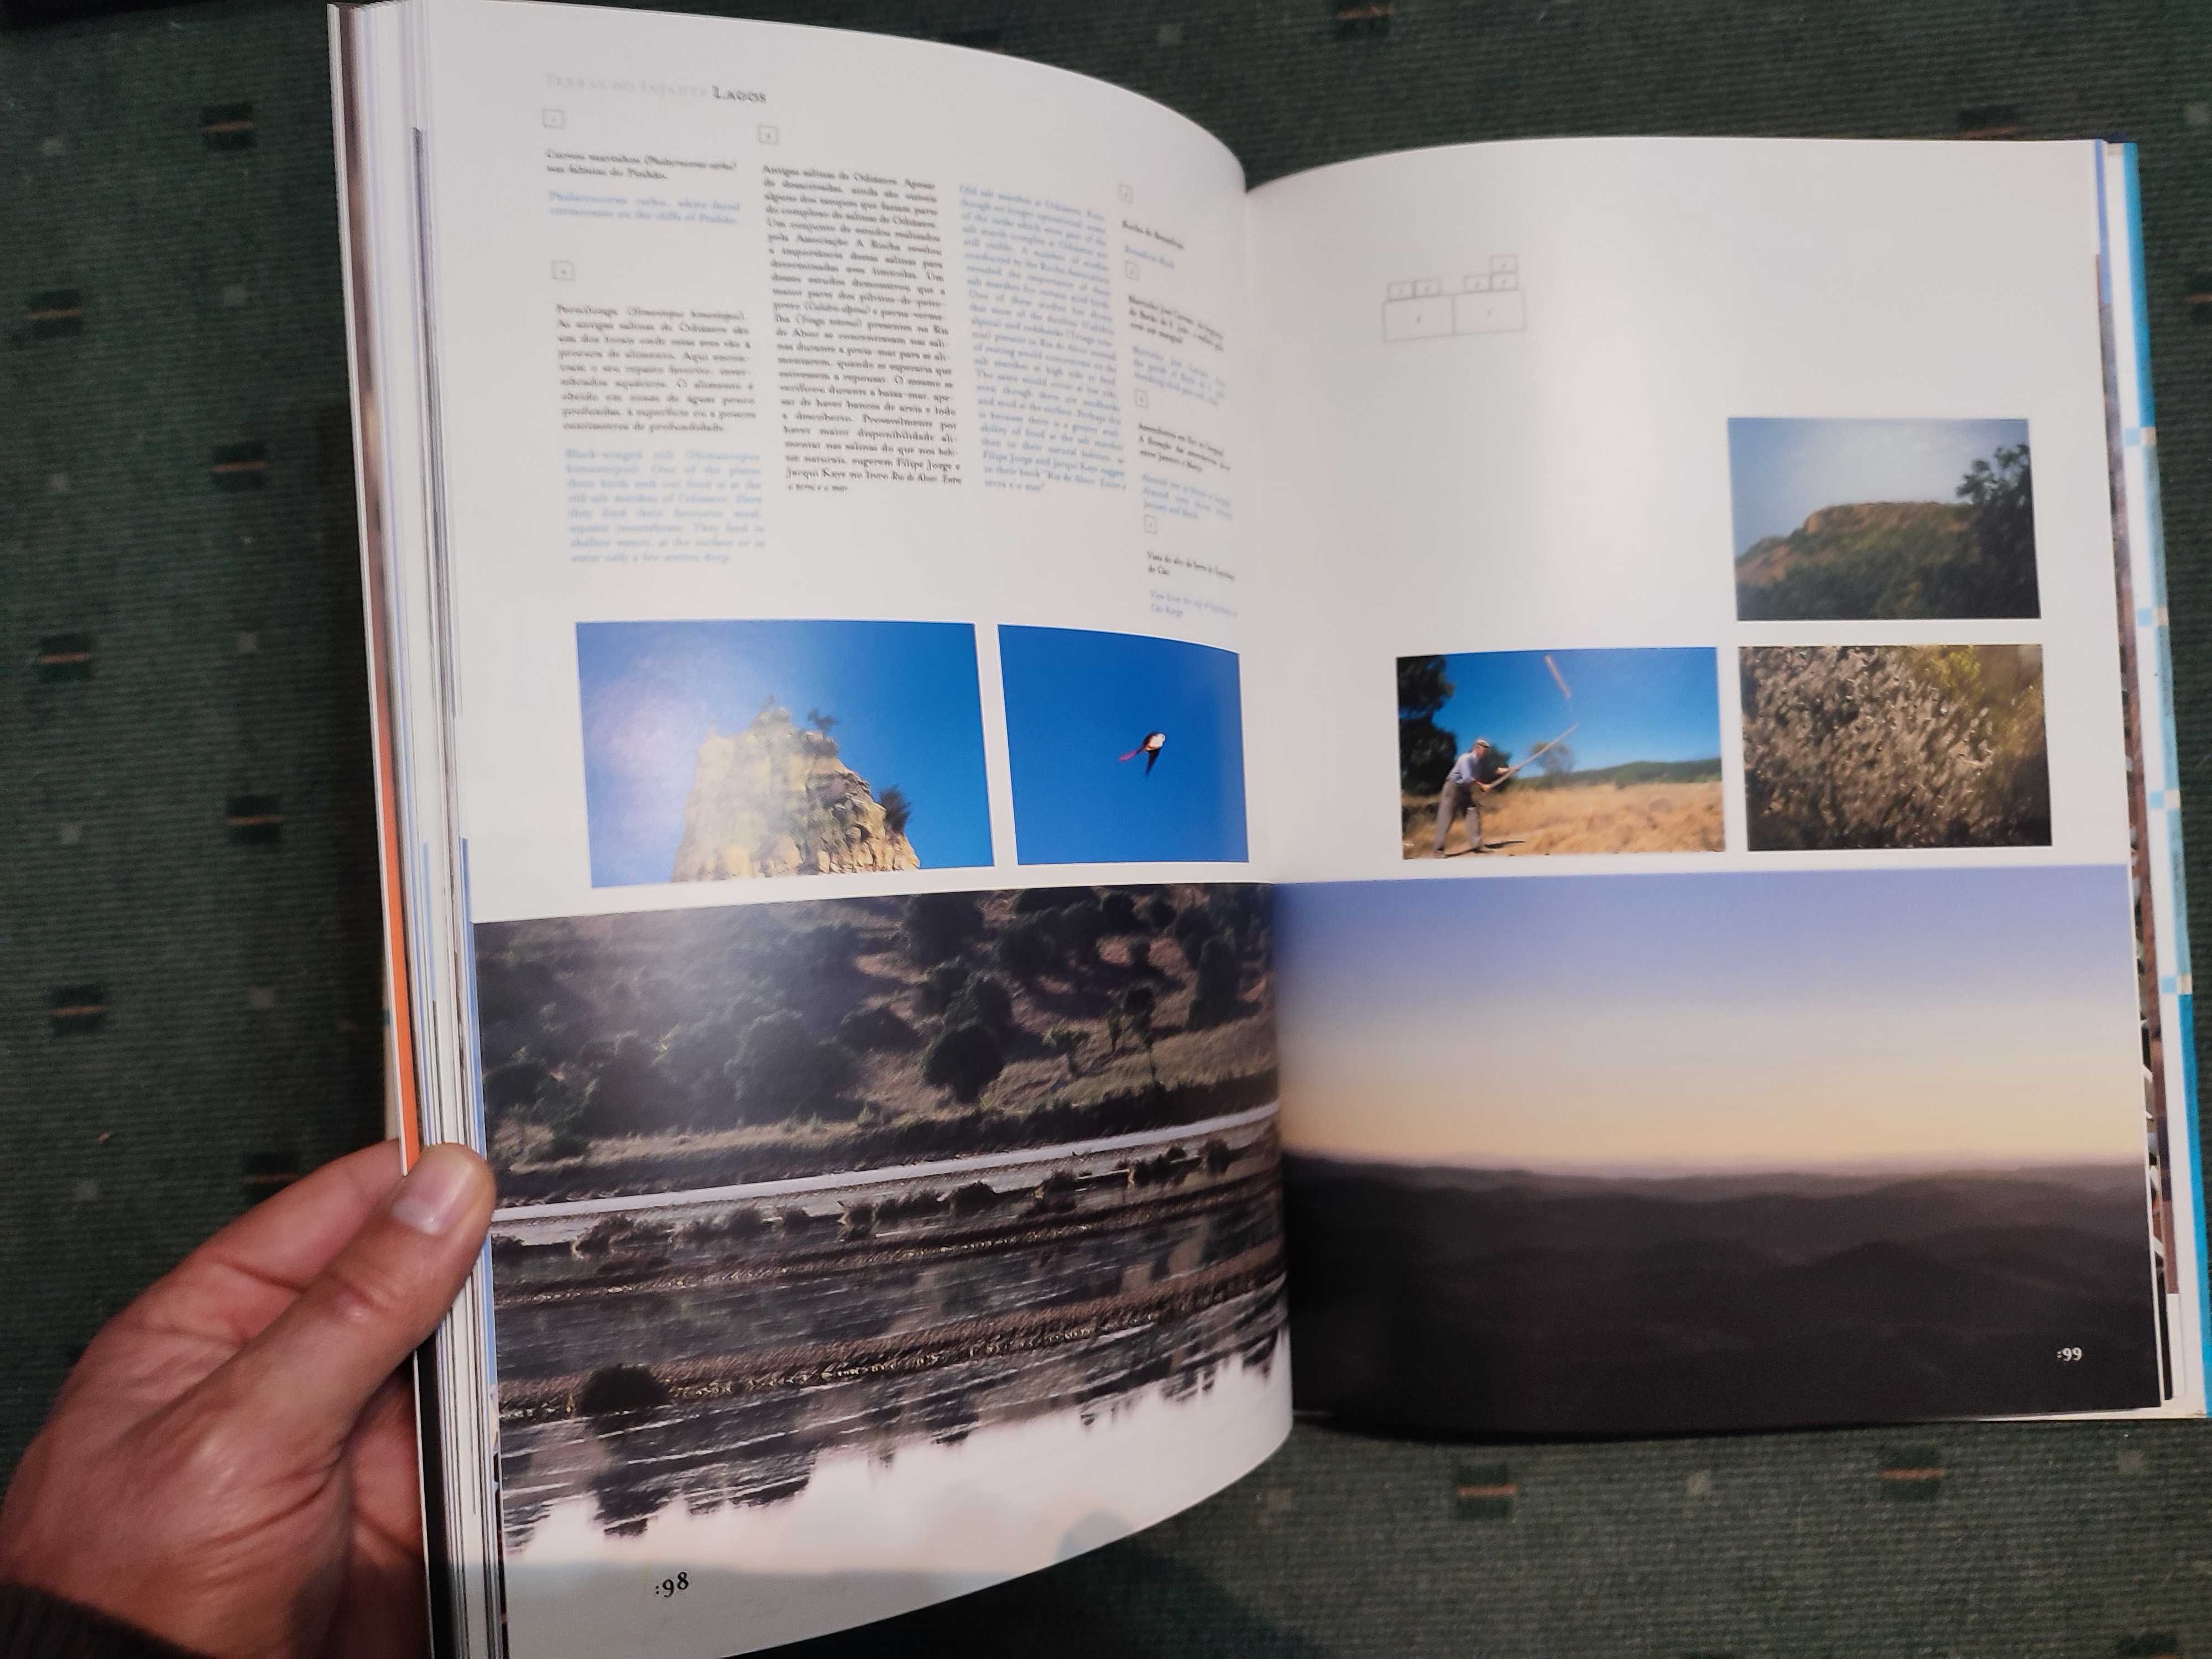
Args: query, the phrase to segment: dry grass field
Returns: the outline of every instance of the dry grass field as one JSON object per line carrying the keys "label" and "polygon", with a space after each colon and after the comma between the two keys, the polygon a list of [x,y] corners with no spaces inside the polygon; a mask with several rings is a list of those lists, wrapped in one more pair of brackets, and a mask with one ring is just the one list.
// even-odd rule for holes
{"label": "dry grass field", "polygon": [[[1515,787],[1486,802],[1483,813],[1484,855],[1701,851],[1720,851],[1723,847],[1722,784],[1713,781],[1595,784],[1560,787]],[[1409,860],[1431,858],[1437,797],[1402,796],[1403,857]],[[1463,817],[1450,833],[1445,857],[1470,854],[1468,819]]]}

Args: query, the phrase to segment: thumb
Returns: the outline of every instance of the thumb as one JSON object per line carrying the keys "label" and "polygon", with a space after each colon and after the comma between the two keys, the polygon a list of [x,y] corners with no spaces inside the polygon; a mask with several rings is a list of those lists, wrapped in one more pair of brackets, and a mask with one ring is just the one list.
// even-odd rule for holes
{"label": "thumb", "polygon": [[452,1304],[478,1258],[493,1208],[494,1182],[490,1169],[478,1155],[456,1144],[428,1146],[407,1176],[291,1306],[210,1379],[211,1386],[244,1400],[274,1442],[310,1454],[341,1446],[375,1390],[433,1331]]}

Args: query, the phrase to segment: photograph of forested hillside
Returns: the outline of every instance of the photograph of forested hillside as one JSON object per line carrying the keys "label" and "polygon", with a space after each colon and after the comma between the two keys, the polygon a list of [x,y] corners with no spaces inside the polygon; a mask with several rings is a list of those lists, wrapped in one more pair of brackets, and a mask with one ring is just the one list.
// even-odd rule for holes
{"label": "photograph of forested hillside", "polygon": [[477,930],[477,988],[489,1146],[507,1204],[681,1190],[963,1157],[1167,1127],[1272,1102],[1276,1077],[1267,890],[1253,885],[1162,886],[911,895],[483,924]]}
{"label": "photograph of forested hillside", "polygon": [[1742,621],[2030,617],[2039,614],[2031,453],[2026,420],[1738,419],[1729,421],[1737,613]]}

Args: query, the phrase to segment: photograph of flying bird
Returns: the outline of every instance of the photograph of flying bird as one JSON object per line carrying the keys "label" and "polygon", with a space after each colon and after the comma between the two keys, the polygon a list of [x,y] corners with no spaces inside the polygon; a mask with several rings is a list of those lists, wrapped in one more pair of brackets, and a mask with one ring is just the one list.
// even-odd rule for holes
{"label": "photograph of flying bird", "polygon": [[1005,624],[998,629],[1018,861],[1024,865],[1100,862],[1243,862],[1247,858],[1242,707],[1237,655],[1216,647],[1149,636]]}
{"label": "photograph of flying bird", "polygon": [[1120,762],[1126,763],[1141,754],[1146,758],[1146,775],[1149,776],[1166,741],[1165,733],[1158,730],[1147,732],[1139,745],[1119,757]]}

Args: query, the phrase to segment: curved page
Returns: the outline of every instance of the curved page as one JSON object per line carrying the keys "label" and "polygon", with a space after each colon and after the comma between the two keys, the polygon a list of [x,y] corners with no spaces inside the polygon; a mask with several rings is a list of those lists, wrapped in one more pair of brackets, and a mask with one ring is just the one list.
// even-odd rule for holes
{"label": "curved page", "polygon": [[1242,177],[1231,156],[1182,119],[1122,92],[978,52],[822,31],[612,11],[437,1],[410,12],[411,106],[421,137],[435,514],[423,579],[447,684],[467,1089],[433,1127],[483,1146],[501,1177],[484,1319],[449,1340],[488,1346],[487,1388],[451,1390],[440,1427],[451,1570],[488,1587],[454,1637],[535,1659],[636,1650],[703,1659],[868,1620],[1052,1563],[1159,1520],[1246,1472],[1287,1431],[1270,914],[1246,817],[1243,591],[1233,506],[1243,325]]}
{"label": "curved page", "polygon": [[2140,416],[2107,426],[2106,383],[2132,329],[2102,327],[2126,224],[2100,148],[1657,139],[1512,143],[1421,152],[1328,167],[1255,192],[1250,251],[1262,358],[1273,630],[1305,643],[1297,673],[1269,682],[1266,813],[1279,828],[1286,1148],[1300,1407],[1460,1431],[1644,1433],[2005,1414],[2201,1411],[2201,1261],[2186,1056],[2187,1005],[2149,545],[2114,533],[2142,511]]}

